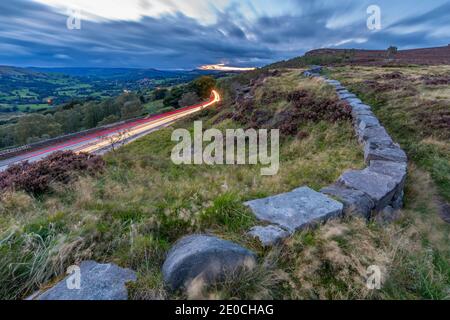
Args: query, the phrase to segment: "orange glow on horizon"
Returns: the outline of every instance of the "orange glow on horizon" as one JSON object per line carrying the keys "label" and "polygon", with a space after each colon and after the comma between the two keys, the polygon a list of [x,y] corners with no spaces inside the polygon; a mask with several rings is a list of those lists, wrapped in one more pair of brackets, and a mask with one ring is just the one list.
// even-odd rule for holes
{"label": "orange glow on horizon", "polygon": [[225,66],[225,64],[217,64],[213,65],[205,65],[198,68],[201,70],[207,70],[226,71],[237,71],[242,72],[255,70],[257,68],[253,67],[249,67],[243,68],[239,67]]}

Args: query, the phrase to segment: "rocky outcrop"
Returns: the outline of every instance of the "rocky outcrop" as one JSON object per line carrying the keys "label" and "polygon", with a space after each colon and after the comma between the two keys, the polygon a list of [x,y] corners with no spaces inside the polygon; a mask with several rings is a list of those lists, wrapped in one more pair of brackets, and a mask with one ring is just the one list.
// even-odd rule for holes
{"label": "rocky outcrop", "polygon": [[[59,282],[51,288],[45,291],[39,292],[28,298],[28,300],[128,300],[128,295],[126,283],[136,281],[136,276],[135,272],[129,269],[124,269],[112,264],[100,264],[94,261],[84,261],[79,266],[79,273],[75,272]],[[79,277],[79,286],[71,286],[72,278],[74,279],[73,285],[77,283],[74,277]]]}
{"label": "rocky outcrop", "polygon": [[185,237],[178,241],[170,250],[165,261],[162,269],[164,281],[170,289],[175,290],[185,287],[188,287],[193,280],[198,280],[205,284],[210,284],[225,278],[227,274],[232,274],[243,269],[252,269],[256,264],[256,257],[254,253],[232,242],[223,240],[213,236],[199,234]]}

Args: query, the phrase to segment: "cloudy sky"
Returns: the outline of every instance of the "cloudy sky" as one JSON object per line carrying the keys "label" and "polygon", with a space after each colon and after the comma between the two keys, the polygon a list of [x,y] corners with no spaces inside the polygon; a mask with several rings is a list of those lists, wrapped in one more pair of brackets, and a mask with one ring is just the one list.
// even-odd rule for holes
{"label": "cloudy sky", "polygon": [[[200,65],[222,63],[238,66],[259,66],[300,55],[309,50],[324,47],[384,49],[393,44],[401,49],[446,45],[450,43],[450,1],[438,0],[368,0],[166,0],[1,0],[0,5],[0,65],[34,66],[115,67],[152,67],[164,69],[192,68]],[[367,26],[367,8],[371,5],[377,5],[381,10],[381,30],[370,30]],[[74,26],[74,11],[81,14],[81,29],[69,29],[66,24]]]}

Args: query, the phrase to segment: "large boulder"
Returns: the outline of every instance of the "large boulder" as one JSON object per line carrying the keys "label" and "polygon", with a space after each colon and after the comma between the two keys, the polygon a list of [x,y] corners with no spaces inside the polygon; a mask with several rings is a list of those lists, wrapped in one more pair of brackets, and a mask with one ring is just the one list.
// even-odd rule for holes
{"label": "large boulder", "polygon": [[392,177],[379,173],[371,171],[367,168],[363,170],[351,170],[346,172],[339,177],[338,183],[343,185],[349,188],[358,190],[368,195],[374,203],[376,211],[380,211],[391,203],[397,191],[398,184],[396,182]]}
{"label": "large boulder", "polygon": [[259,240],[263,246],[271,246],[275,245],[284,239],[290,236],[289,232],[277,226],[273,225],[267,226],[257,226],[252,228],[248,233],[252,237],[259,239]]}
{"label": "large boulder", "polygon": [[170,250],[165,261],[162,269],[164,281],[170,289],[175,290],[188,286],[194,279],[203,281],[204,284],[210,284],[223,279],[228,274],[232,274],[245,268],[250,269],[256,265],[256,257],[254,253],[232,242],[220,239],[213,236],[199,234],[185,237],[178,241]]}
{"label": "large boulder", "polygon": [[38,293],[29,298],[33,300],[128,300],[128,294],[126,286],[126,282],[132,282],[136,281],[136,276],[135,272],[129,269],[124,269],[112,264],[100,264],[94,261],[86,261],[79,264],[80,289],[69,287],[70,278],[76,276],[76,273],[67,277],[48,290],[43,292]]}
{"label": "large boulder", "polygon": [[327,195],[335,198],[344,204],[344,214],[348,216],[361,216],[367,219],[369,219],[371,215],[371,212],[375,205],[368,195],[361,191],[353,189],[348,188],[342,185],[334,184],[319,190],[323,193]]}
{"label": "large boulder", "polygon": [[301,229],[316,225],[317,223],[325,221],[330,218],[342,215],[343,204],[328,197],[307,187],[301,187],[290,192],[262,199],[255,200],[244,203],[250,207],[258,219],[264,221],[281,226],[285,229],[291,232]]}

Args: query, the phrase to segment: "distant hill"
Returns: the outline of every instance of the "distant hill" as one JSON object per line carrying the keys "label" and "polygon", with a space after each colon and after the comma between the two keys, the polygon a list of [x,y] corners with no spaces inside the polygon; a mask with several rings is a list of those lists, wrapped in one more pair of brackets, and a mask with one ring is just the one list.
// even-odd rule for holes
{"label": "distant hill", "polygon": [[167,87],[188,82],[202,75],[209,75],[214,74],[217,78],[225,74],[222,72],[205,70],[172,71],[160,70],[149,68],[145,69],[131,68],[43,68],[35,67],[23,68],[11,66],[0,66],[0,113],[27,112],[41,111],[57,105],[72,101],[99,100],[120,95],[125,90],[131,91],[150,90],[160,86]]}
{"label": "distant hill", "polygon": [[360,65],[404,65],[408,64],[427,65],[450,64],[450,45],[446,46],[429,48],[423,48],[404,50],[399,50],[393,54],[389,54],[387,50],[338,49],[327,48],[314,50],[307,52],[303,57],[297,57],[293,59],[276,63],[269,66],[270,68],[281,67],[285,67],[289,68],[296,67],[300,67],[313,64],[326,65],[347,65],[351,64]]}
{"label": "distant hill", "polygon": [[374,50],[344,49],[319,49],[308,52],[305,56],[336,55],[342,55],[344,54],[353,55],[350,62],[357,64],[377,64],[389,60],[397,63],[408,64],[430,65],[435,64],[450,64],[450,45],[442,47],[424,48],[405,50],[400,50],[395,54],[389,56],[387,50]]}
{"label": "distant hill", "polygon": [[23,68],[10,66],[0,66],[0,76],[14,76],[31,75],[35,75],[39,74],[38,72],[27,68]]}
{"label": "distant hill", "polygon": [[145,78],[154,79],[160,79],[184,77],[193,77],[205,74],[211,74],[216,72],[198,70],[186,71],[175,71],[161,70],[150,68],[76,68],[44,68],[32,67],[28,69],[35,72],[56,73],[77,77],[83,77],[104,79],[129,80],[140,80]]}

